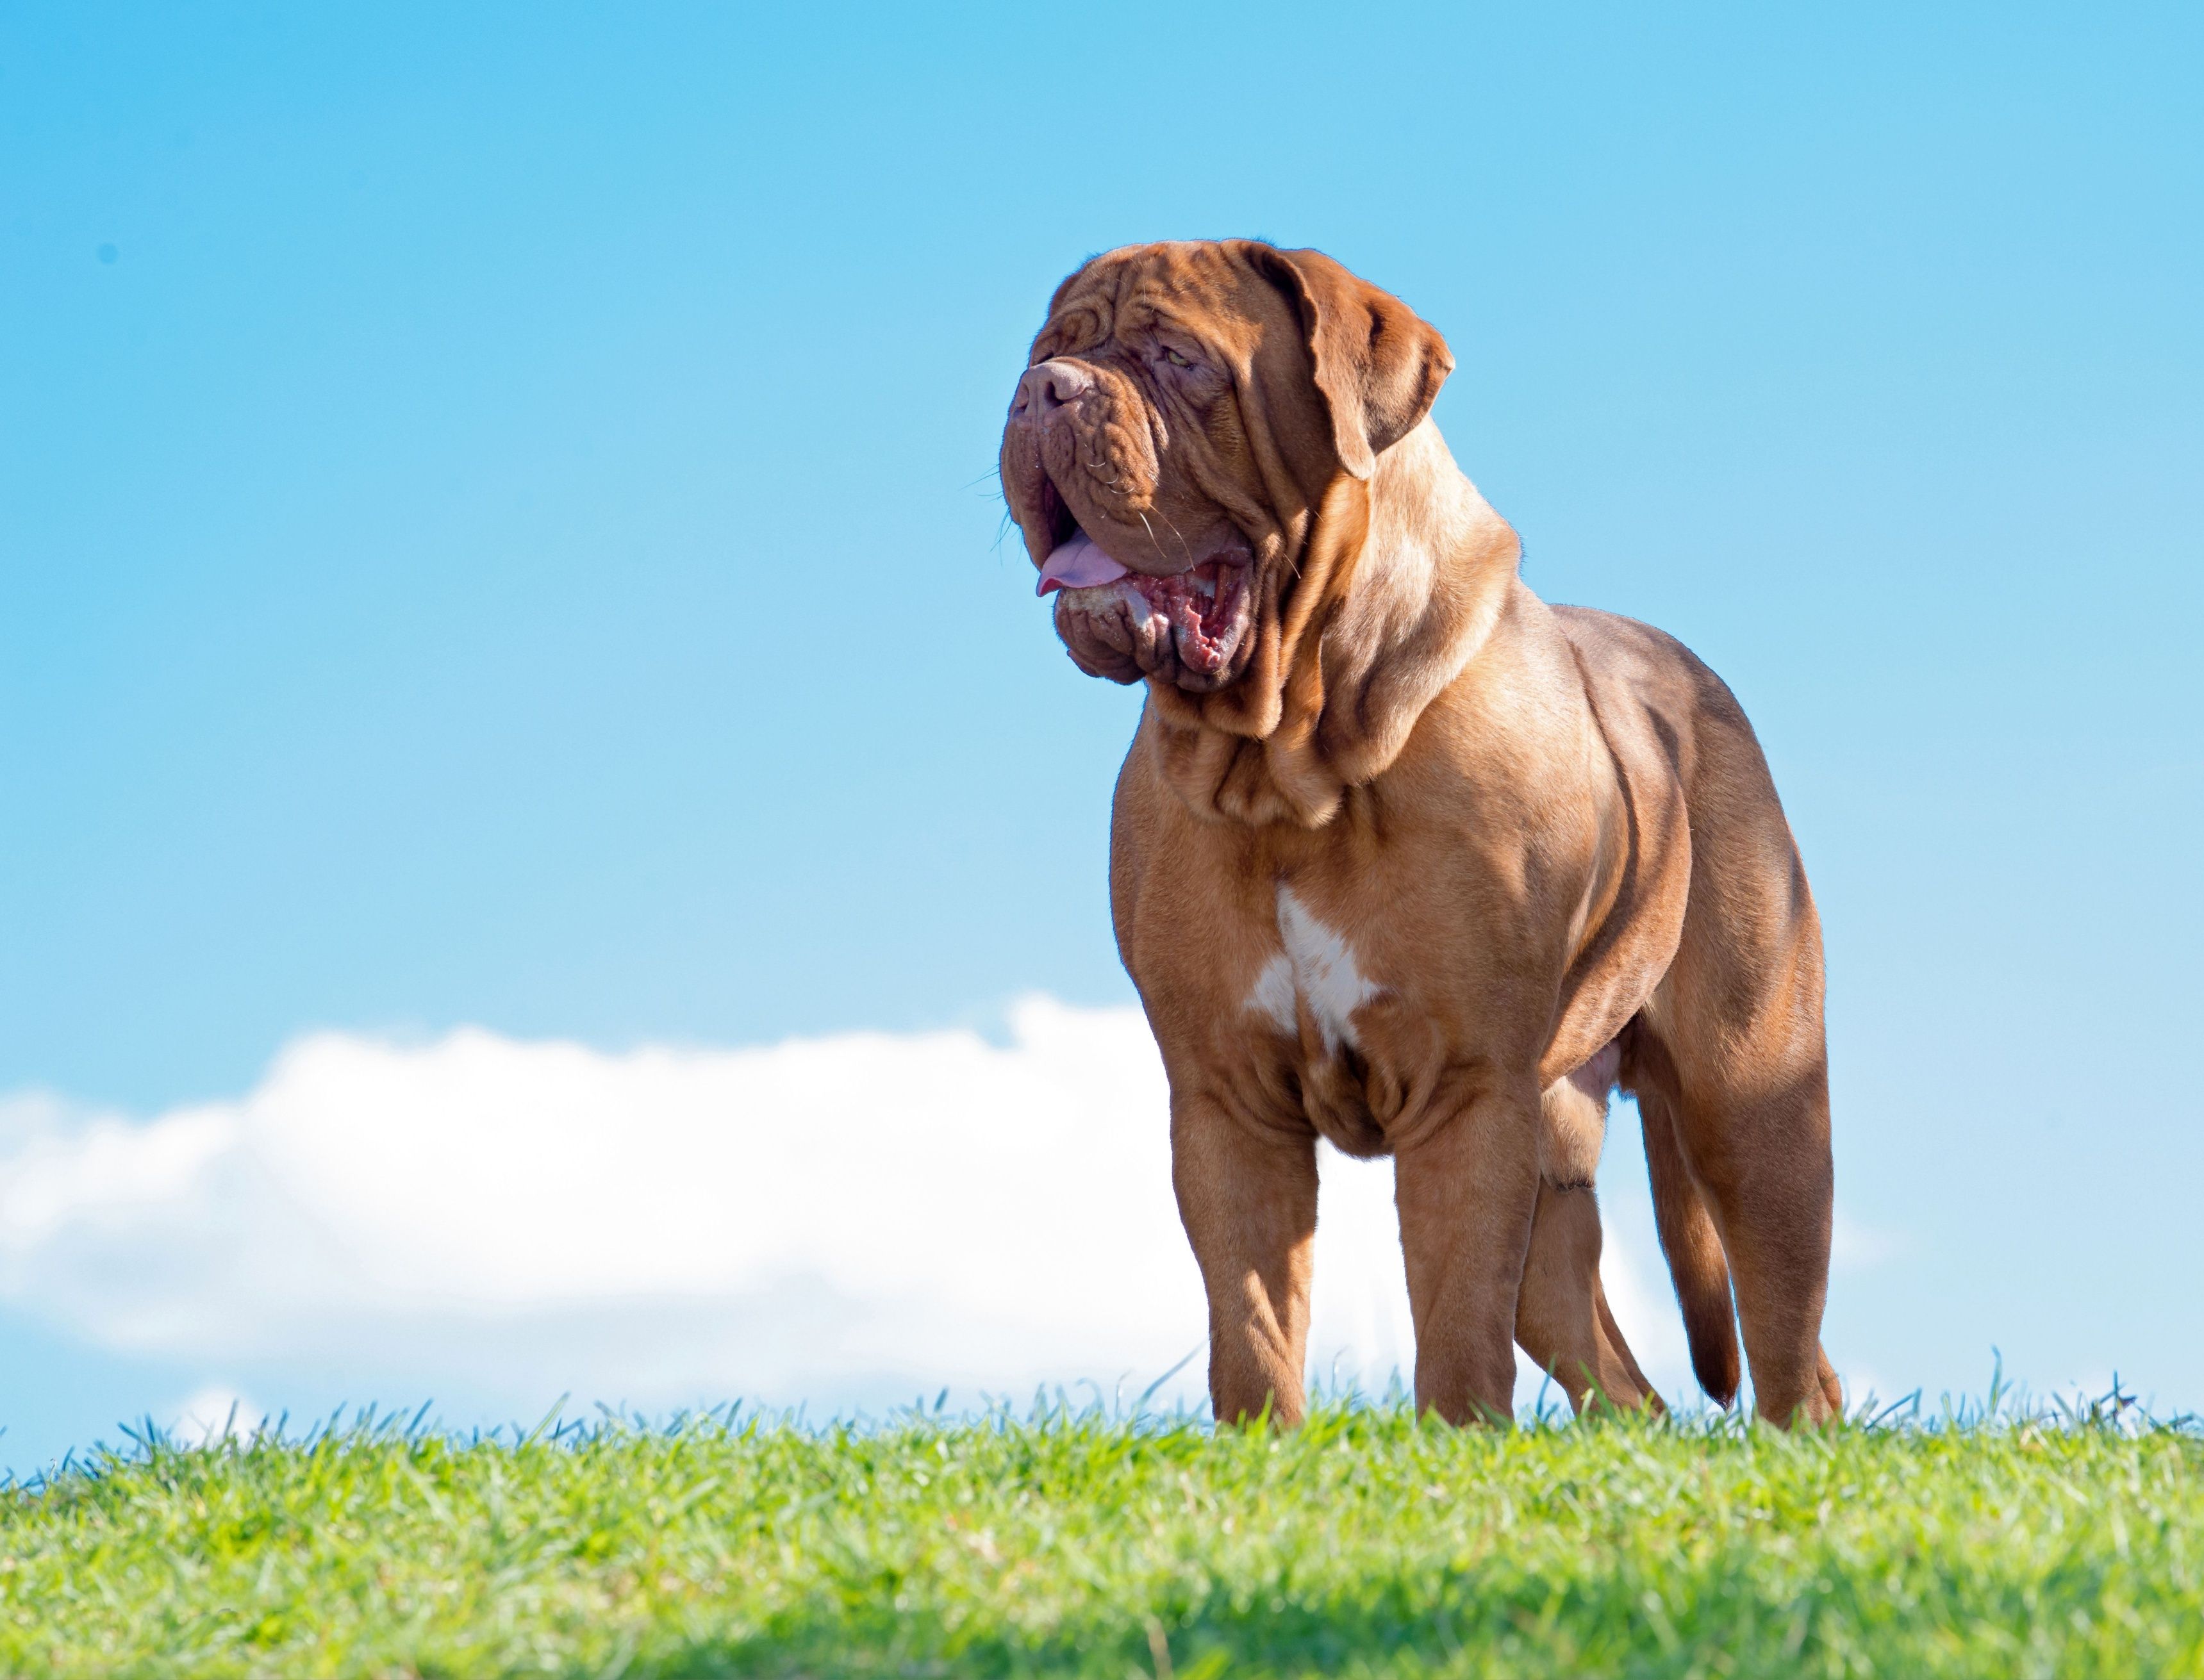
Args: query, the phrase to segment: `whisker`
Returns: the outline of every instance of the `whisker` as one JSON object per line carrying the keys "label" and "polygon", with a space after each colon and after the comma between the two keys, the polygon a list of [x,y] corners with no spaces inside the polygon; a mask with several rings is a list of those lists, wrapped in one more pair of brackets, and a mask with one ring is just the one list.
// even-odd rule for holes
{"label": "whisker", "polygon": [[1168,515],[1163,515],[1166,524],[1171,529],[1175,537],[1178,539],[1182,553],[1191,565],[1193,559],[1190,547],[1177,529],[1174,522],[1170,521]]}

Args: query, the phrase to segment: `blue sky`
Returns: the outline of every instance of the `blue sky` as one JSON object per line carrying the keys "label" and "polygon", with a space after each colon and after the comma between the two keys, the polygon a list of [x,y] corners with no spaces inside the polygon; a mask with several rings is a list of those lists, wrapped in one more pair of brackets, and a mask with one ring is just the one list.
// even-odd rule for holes
{"label": "blue sky", "polygon": [[[1103,899],[1107,793],[1138,702],[1063,661],[990,480],[1001,412],[1052,285],[1087,253],[1135,239],[1248,233],[1325,248],[1438,324],[1459,360],[1437,411],[1457,458],[1523,535],[1533,587],[1662,624],[1728,677],[1766,742],[1828,925],[1840,1204],[1856,1234],[1829,1310],[1832,1352],[1885,1393],[1984,1387],[1993,1356],[2040,1387],[2122,1375],[2167,1405],[2204,1408],[2191,1286],[2204,1133],[2196,1084],[2204,721],[2194,641],[2204,589],[2204,29],[2194,9],[1079,9],[11,8],[0,25],[0,1091],[41,1106],[13,1158],[247,1095],[306,1033],[417,1048],[465,1026],[515,1042],[732,1049],[855,1031],[1016,1043],[1011,1000],[1038,992],[1091,1012],[1127,1004]],[[214,1385],[272,1407],[441,1393],[458,1413],[526,1401],[393,1334],[387,1363],[220,1336],[133,1339],[0,1231],[0,1458],[20,1466]],[[1603,1181],[1619,1230],[1642,1216],[1632,1120],[1618,1114]],[[740,1386],[741,1362],[679,1381]]]}

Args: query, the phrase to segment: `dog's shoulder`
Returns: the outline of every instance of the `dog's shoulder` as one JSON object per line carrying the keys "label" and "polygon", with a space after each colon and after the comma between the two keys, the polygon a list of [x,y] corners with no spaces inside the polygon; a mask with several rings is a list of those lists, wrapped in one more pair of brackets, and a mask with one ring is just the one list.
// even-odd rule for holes
{"label": "dog's shoulder", "polygon": [[1556,606],[1552,609],[1573,651],[1594,707],[1608,717],[1617,708],[1647,713],[1673,729],[1695,733],[1708,727],[1751,731],[1742,708],[1726,683],[1680,640],[1655,626],[1614,612],[1576,606]]}

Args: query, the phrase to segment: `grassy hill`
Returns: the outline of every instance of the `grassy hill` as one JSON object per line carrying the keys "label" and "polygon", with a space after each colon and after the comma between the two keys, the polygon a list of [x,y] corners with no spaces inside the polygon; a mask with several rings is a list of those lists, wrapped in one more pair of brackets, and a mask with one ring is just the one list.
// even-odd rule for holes
{"label": "grassy hill", "polygon": [[2204,1437],[2184,1427],[2000,1419],[1784,1437],[1728,1423],[1541,1425],[1504,1435],[1420,1425],[1399,1409],[1332,1406],[1291,1436],[1067,1414],[1027,1423],[907,1420],[859,1431],[702,1417],[656,1431],[621,1424],[469,1442],[373,1424],[192,1451],[154,1441],[0,1495],[0,1671],[14,1676],[963,1675],[1692,1676],[2204,1676]]}

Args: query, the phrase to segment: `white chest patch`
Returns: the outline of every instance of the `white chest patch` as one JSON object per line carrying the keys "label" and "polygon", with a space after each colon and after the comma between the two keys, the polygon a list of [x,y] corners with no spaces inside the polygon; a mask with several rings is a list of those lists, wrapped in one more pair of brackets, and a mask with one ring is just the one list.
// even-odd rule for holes
{"label": "white chest patch", "polygon": [[1306,1003],[1328,1054],[1336,1053],[1342,1044],[1360,1047],[1352,1020],[1354,1012],[1383,989],[1360,974],[1352,950],[1342,936],[1317,920],[1288,887],[1281,884],[1277,891],[1277,926],[1284,949],[1264,966],[1245,1007],[1268,1018],[1281,1032],[1292,1032],[1297,1028],[1297,1003]]}

